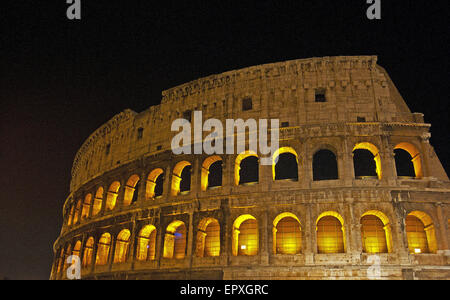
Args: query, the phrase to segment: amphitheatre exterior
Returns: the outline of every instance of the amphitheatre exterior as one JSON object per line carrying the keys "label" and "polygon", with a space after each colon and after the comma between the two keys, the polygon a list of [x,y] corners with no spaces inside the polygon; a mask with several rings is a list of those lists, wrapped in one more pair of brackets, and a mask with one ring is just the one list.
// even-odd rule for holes
{"label": "amphitheatre exterior", "polygon": [[[378,65],[376,56],[341,56],[295,60],[256,66],[205,77],[164,91],[161,104],[140,113],[125,110],[100,127],[85,141],[74,160],[69,194],[63,208],[64,221],[60,235],[54,244],[54,260],[50,279],[66,279],[67,257],[77,255],[81,258],[81,279],[372,279],[450,279],[450,259],[450,182],[429,140],[431,124],[425,124],[423,114],[411,112],[384,69]],[[174,155],[171,149],[171,141],[176,132],[171,131],[171,123],[178,118],[190,118],[193,111],[202,111],[204,119],[280,119],[278,165],[258,164],[258,153],[247,152],[231,155]],[[282,174],[281,163],[291,171]]]}

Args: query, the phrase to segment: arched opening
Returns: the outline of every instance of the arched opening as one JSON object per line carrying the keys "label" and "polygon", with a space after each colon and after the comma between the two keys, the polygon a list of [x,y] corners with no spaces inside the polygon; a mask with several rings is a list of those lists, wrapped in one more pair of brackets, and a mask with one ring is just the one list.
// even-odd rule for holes
{"label": "arched opening", "polygon": [[402,149],[395,149],[394,151],[394,155],[397,174],[398,177],[409,178],[413,178],[415,177],[414,166],[411,160],[412,158],[410,154],[406,151]]}
{"label": "arched opening", "polygon": [[147,200],[152,199],[158,198],[158,197],[162,196],[163,192],[164,174],[164,173],[163,169],[159,168],[158,168],[150,172],[150,173],[147,179],[146,192],[146,198]]}
{"label": "arched opening", "polygon": [[165,236],[164,249],[163,257],[171,259],[182,259],[185,257],[186,249],[186,228],[185,224],[181,221],[173,221],[167,228]]}
{"label": "arched opening", "polygon": [[377,147],[370,143],[364,142],[356,145],[353,150],[353,160],[354,166],[355,178],[359,179],[370,178],[375,178],[382,179],[381,162],[380,155]]}
{"label": "arched opening", "polygon": [[140,178],[138,175],[132,175],[128,180],[125,186],[124,199],[124,203],[123,201],[124,206],[128,206],[137,202],[138,198],[138,194],[139,188],[138,190]]}
{"label": "arched opening", "polygon": [[177,164],[174,169],[172,179],[172,195],[175,196],[181,193],[186,193],[190,191],[191,179],[191,165],[190,163],[186,161],[182,161]]}
{"label": "arched opening", "polygon": [[114,257],[114,263],[124,263],[128,260],[127,259],[129,248],[130,230],[124,229],[118,234],[116,242]]}
{"label": "arched opening", "polygon": [[233,227],[232,248],[234,256],[253,256],[258,254],[259,248],[259,241],[258,224],[256,220],[253,216],[249,215],[242,215],[235,220]]}
{"label": "arched opening", "polygon": [[206,218],[201,221],[199,225],[197,234],[196,255],[199,257],[216,257],[220,255],[220,227],[219,223],[216,219],[212,218]]}
{"label": "arched opening", "polygon": [[320,215],[316,223],[317,239],[318,253],[322,253],[326,254],[333,253],[345,253],[345,246],[344,223],[342,217],[338,213],[334,212],[326,212]]}
{"label": "arched opening", "polygon": [[97,247],[96,261],[96,265],[100,266],[108,264],[109,255],[110,251],[111,243],[111,235],[108,233],[104,233],[100,238]]}
{"label": "arched opening", "polygon": [[82,265],[83,267],[87,267],[91,265],[92,264],[94,247],[94,239],[93,237],[89,237],[89,238],[86,242],[84,249]]}
{"label": "arched opening", "polygon": [[146,225],[140,232],[137,239],[137,249],[136,256],[137,260],[142,261],[150,261],[155,260],[156,252],[156,230],[155,226],[151,225]]}
{"label": "arched opening", "polygon": [[99,187],[96,192],[94,201],[92,209],[92,216],[95,216],[101,211],[103,199],[103,195],[104,191],[103,187]]}
{"label": "arched opening", "polygon": [[186,193],[190,191],[191,185],[191,168],[193,168],[189,165],[184,168],[181,174],[180,191],[181,194]]}
{"label": "arched opening", "polygon": [[[72,256],[76,256],[80,258],[81,258],[81,242],[79,239],[75,244],[75,245],[72,252]],[[72,263],[72,264],[76,262],[75,261],[73,258]]]}
{"label": "arched opening", "polygon": [[392,253],[393,249],[392,242],[392,232],[390,223],[389,219],[385,214],[380,211],[376,210],[371,210],[364,213],[361,218],[361,233],[363,249],[363,252],[368,253]]}
{"label": "arched opening", "polygon": [[87,219],[89,216],[92,199],[92,193],[91,195],[90,193],[86,195],[83,204],[81,218],[83,219]]}
{"label": "arched opening", "polygon": [[106,204],[106,209],[109,210],[113,210],[116,206],[117,199],[120,187],[120,182],[116,181],[111,184],[109,189],[107,193]]}
{"label": "arched opening", "polygon": [[257,183],[259,180],[259,161],[258,156],[254,153],[250,151],[247,151],[237,156],[235,163],[235,181],[236,185],[245,185]]}
{"label": "arched opening", "polygon": [[209,188],[219,187],[222,186],[222,160],[220,156],[215,155],[207,158],[203,163],[201,173],[201,187],[202,191],[206,191]]}
{"label": "arched opening", "polygon": [[73,204],[72,203],[71,207],[68,217],[67,225],[70,226],[73,224],[73,217],[75,209],[75,205]]}
{"label": "arched opening", "polygon": [[79,217],[81,212],[82,200],[80,200],[82,199],[78,200],[76,205],[74,214],[73,219],[73,224],[77,224],[79,221]]}
{"label": "arched opening", "polygon": [[272,166],[273,180],[281,180],[290,179],[298,182],[298,156],[294,149],[290,147],[282,147],[275,152],[273,156],[273,162]]}
{"label": "arched opening", "polygon": [[422,168],[421,157],[419,152],[415,146],[409,143],[401,143],[396,145],[394,149],[394,155],[397,173],[397,176],[402,177],[408,177],[423,178],[423,172]]}
{"label": "arched opening", "polygon": [[407,216],[405,221],[409,252],[413,254],[428,253],[435,253],[437,249],[437,244],[435,230],[434,225],[431,218],[426,213],[419,211],[413,211]]}
{"label": "arched opening", "polygon": [[294,214],[290,213],[283,213],[276,217],[273,223],[273,247],[274,254],[297,254],[301,252],[302,241],[301,236],[301,227],[300,223],[298,219]]}
{"label": "arched opening", "polygon": [[338,179],[338,166],[336,156],[332,151],[325,149],[321,149],[314,154],[313,159],[313,181],[328,180],[334,180]]}

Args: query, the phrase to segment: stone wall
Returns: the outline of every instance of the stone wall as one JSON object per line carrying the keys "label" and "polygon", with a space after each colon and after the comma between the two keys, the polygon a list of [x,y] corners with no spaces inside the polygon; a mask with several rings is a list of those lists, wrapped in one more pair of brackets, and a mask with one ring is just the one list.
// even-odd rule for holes
{"label": "stone wall", "polygon": [[[375,56],[314,58],[262,65],[205,77],[163,92],[162,103],[138,114],[129,110],[120,113],[92,134],[77,153],[72,170],[71,191],[63,207],[64,222],[60,236],[54,244],[55,257],[51,279],[64,279],[64,267],[60,265],[68,246],[81,241],[82,256],[89,236],[94,238],[93,261],[81,271],[84,279],[279,279],[368,278],[369,254],[364,252],[361,237],[361,217],[369,211],[381,212],[389,221],[393,249],[379,255],[382,278],[409,279],[449,278],[449,254],[450,182],[429,141],[430,124],[424,124],[422,114],[411,113],[384,69],[377,65]],[[238,155],[223,155],[222,186],[214,189],[201,190],[202,165],[208,155],[174,155],[170,149],[172,122],[188,111],[202,110],[204,119],[275,118],[290,125],[280,130],[280,147],[289,147],[294,150],[298,161],[298,181],[273,179],[273,166],[259,166],[259,181],[251,185],[235,185],[235,165]],[[273,223],[276,217],[285,212],[293,213],[300,221],[302,250],[294,255],[274,254]],[[325,211],[339,214],[343,220],[345,252],[332,254],[318,253],[316,222]],[[436,243],[432,253],[410,254],[404,220],[414,211],[429,217]],[[232,251],[233,225],[236,219],[247,213],[257,219],[259,250],[256,256],[234,256]],[[197,257],[195,253],[199,222],[208,217],[214,218],[220,223],[220,255],[216,257]],[[356,145],[369,143],[377,149],[381,174],[376,178],[355,178],[352,152]],[[164,240],[168,226],[172,221],[181,221],[187,226],[185,259],[163,258]],[[420,159],[420,176],[405,178],[397,176],[393,149],[407,142],[418,154],[414,159]],[[338,169],[338,180],[313,181],[313,155],[321,148],[335,153]],[[156,260],[142,262],[136,259],[136,241],[140,230],[149,223],[156,227]],[[190,192],[176,195],[171,193],[175,165],[185,160],[192,165]],[[131,233],[126,263],[113,263],[117,236],[125,228]],[[100,236],[107,231],[112,238],[108,265],[96,266],[94,262]],[[158,167],[164,171],[164,191],[161,197],[148,197],[149,174]],[[137,201],[129,206],[124,201],[127,182],[133,174],[139,177]],[[120,182],[115,209],[108,211],[104,205],[111,182]],[[98,201],[102,203],[100,213],[93,215],[94,199],[100,187],[104,190]],[[252,98],[252,110],[242,111],[243,98]],[[325,91],[326,102],[315,102],[315,92]],[[89,194],[93,196],[90,204],[84,201]],[[88,213],[83,217],[83,203]]]}

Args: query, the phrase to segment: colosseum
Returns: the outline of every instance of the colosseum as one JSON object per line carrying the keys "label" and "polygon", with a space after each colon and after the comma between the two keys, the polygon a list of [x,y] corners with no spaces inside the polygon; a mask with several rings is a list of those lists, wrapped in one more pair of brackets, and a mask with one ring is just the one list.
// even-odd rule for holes
{"label": "colosseum", "polygon": [[[387,73],[377,62],[377,56],[341,56],[293,60],[250,67],[201,78],[164,91],[160,105],[152,106],[140,113],[124,110],[92,133],[76,154],[71,173],[70,191],[63,207],[63,223],[60,235],[54,244],[54,259],[50,279],[67,279],[68,256],[78,255],[83,279],[241,280],[255,279],[450,279],[450,273],[450,185],[449,178],[429,142],[431,125],[424,122],[424,114],[411,112]],[[171,129],[172,121],[182,118],[190,120],[194,111],[201,111],[204,119],[273,119],[279,120],[279,148],[271,157],[272,165],[261,165],[261,155],[252,151],[230,154],[174,154],[170,145],[175,133]]]}

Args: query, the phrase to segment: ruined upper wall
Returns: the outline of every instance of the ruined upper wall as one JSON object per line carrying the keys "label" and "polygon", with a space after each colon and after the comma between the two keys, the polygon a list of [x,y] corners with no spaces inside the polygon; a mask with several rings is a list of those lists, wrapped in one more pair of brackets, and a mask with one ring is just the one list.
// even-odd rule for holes
{"label": "ruined upper wall", "polygon": [[[74,191],[84,183],[95,177],[144,155],[170,149],[171,138],[173,134],[170,127],[174,120],[182,117],[185,111],[202,110],[204,119],[212,118],[223,119],[276,118],[283,122],[289,122],[289,127],[315,124],[352,123],[363,117],[366,122],[405,123],[424,123],[420,114],[412,114],[384,69],[377,65],[377,56],[338,56],[295,60],[250,67],[209,76],[163,91],[161,104],[138,114],[130,110],[122,112],[103,125],[88,138],[76,155],[72,170],[71,191]],[[318,89],[325,91],[327,100],[324,104],[315,102],[315,94]],[[252,98],[253,109],[249,111],[242,111],[242,102],[243,98]],[[142,138],[137,137],[141,128]]]}

